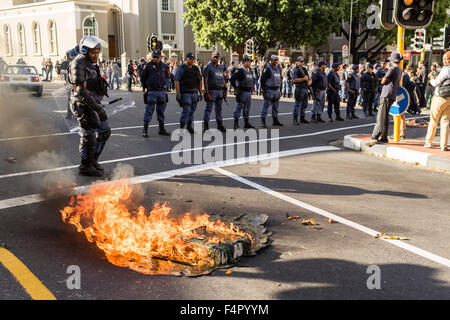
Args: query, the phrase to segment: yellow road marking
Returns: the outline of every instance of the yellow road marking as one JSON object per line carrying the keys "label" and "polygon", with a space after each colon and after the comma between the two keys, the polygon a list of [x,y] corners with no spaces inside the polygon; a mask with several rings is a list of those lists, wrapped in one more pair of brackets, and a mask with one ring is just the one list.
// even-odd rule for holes
{"label": "yellow road marking", "polygon": [[55,296],[51,293],[31,271],[17,258],[9,251],[5,249],[0,247],[0,261],[11,273],[15,278],[22,286],[31,297],[32,299],[37,300],[56,300]]}

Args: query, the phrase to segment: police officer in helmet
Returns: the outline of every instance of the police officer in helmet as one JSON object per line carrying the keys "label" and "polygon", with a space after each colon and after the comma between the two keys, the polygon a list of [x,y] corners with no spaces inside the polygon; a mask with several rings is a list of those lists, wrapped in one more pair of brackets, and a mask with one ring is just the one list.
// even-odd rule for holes
{"label": "police officer in helmet", "polygon": [[144,96],[144,100],[146,104],[146,108],[143,121],[144,121],[144,127],[142,135],[144,137],[148,137],[148,131],[149,123],[155,110],[155,104],[159,126],[159,134],[166,136],[171,135],[166,130],[164,126],[165,117],[164,114],[167,104],[166,80],[170,77],[168,65],[161,61],[161,51],[156,49],[152,53],[153,60],[146,64],[143,68],[141,76],[141,82],[145,91]]}
{"label": "police officer in helmet", "polygon": [[101,48],[102,40],[94,36],[87,36],[82,39],[79,45],[79,55],[69,64],[69,81],[72,85],[71,96],[71,109],[79,124],[80,145],[79,148],[81,163],[79,170],[79,174],[89,176],[102,176],[104,172],[103,168],[99,165],[98,160],[111,134],[111,130],[108,123],[106,113],[101,103],[104,96],[107,96],[107,83],[101,76],[97,61]]}

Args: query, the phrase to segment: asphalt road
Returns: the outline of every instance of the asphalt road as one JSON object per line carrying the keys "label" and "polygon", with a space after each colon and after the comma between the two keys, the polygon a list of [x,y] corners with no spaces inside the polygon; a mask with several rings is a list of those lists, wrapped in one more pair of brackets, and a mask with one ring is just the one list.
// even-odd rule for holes
{"label": "asphalt road", "polygon": [[[292,101],[282,101],[280,107],[280,120],[287,125],[278,132],[272,132],[266,147],[269,152],[279,147],[282,156],[278,162],[278,169],[271,175],[262,174],[263,163],[245,163],[218,168],[202,167],[200,161],[174,165],[175,147],[181,141],[157,135],[157,127],[151,127],[149,139],[141,138],[143,107],[141,92],[114,91],[111,95],[136,99],[136,106],[110,118],[113,134],[100,160],[108,172],[114,172],[119,163],[131,165],[135,176],[141,177],[145,193],[142,205],[149,209],[154,202],[166,202],[176,212],[206,213],[234,216],[249,212],[269,214],[268,228],[273,232],[271,245],[252,257],[243,258],[229,275],[224,269],[199,278],[160,276],[148,276],[110,264],[99,249],[73,227],[62,222],[58,211],[68,204],[69,196],[63,195],[46,200],[37,195],[54,188],[58,181],[82,186],[91,184],[94,179],[77,176],[79,136],[68,132],[63,110],[59,110],[50,92],[59,86],[46,83],[43,98],[20,96],[3,100],[0,105],[3,116],[0,122],[0,220],[0,245],[16,256],[56,299],[419,299],[449,299],[450,266],[448,185],[450,181],[448,173],[433,171],[342,149],[339,142],[347,134],[372,132],[375,118],[363,118],[359,109],[360,120],[292,126]],[[19,281],[20,271],[12,272],[0,264],[0,299],[32,299]],[[180,110],[171,94],[166,114],[168,131],[177,130]],[[66,283],[68,266],[79,266],[81,273],[81,289],[69,290]],[[380,289],[368,289],[369,265],[380,269]],[[224,107],[225,126],[231,129],[234,98],[229,97],[229,107]],[[407,237],[406,241],[374,239],[372,231]],[[315,220],[322,228],[315,228],[287,219],[286,215]],[[259,125],[259,114],[262,100],[255,97],[252,108],[252,122]],[[194,161],[207,149],[192,143],[189,154]],[[408,137],[422,137],[425,129],[414,128],[407,131]],[[197,110],[195,120],[201,121],[204,107],[204,101]],[[328,224],[329,215],[338,217],[338,223]],[[162,177],[156,174],[179,169]],[[210,142],[204,141],[203,147],[210,146]],[[12,156],[17,161],[5,161]],[[225,140],[216,143],[228,144]]]}

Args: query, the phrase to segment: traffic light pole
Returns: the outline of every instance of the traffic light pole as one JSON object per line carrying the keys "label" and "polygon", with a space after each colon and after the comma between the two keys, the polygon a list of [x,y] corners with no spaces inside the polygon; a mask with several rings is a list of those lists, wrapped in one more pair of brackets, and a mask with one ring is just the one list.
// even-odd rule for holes
{"label": "traffic light pole", "polygon": [[[405,29],[402,27],[398,26],[397,44],[397,48],[401,55],[402,57],[404,53],[404,47]],[[394,116],[394,142],[398,143],[399,141],[400,143],[400,132],[401,120],[402,116]],[[403,71],[403,59],[400,63],[400,67]],[[403,77],[404,76],[402,76],[401,81]],[[400,83],[402,84],[402,80]]]}

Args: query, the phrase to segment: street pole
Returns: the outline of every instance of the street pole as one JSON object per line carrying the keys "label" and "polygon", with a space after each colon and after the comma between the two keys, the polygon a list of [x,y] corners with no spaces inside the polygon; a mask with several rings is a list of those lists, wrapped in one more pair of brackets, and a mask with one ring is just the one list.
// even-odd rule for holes
{"label": "street pole", "polygon": [[[397,48],[401,55],[402,57],[404,53],[404,47],[405,29],[402,27],[398,26],[397,43]],[[400,132],[401,120],[402,116],[394,116],[394,142],[398,143],[399,141],[400,143]],[[400,67],[403,71],[403,59],[400,63]],[[402,76],[400,84],[402,85],[402,80],[403,76]]]}
{"label": "street pole", "polygon": [[349,66],[352,60],[351,49],[352,29],[352,25],[353,9],[353,0],[349,0],[351,1],[351,5],[350,22],[349,39],[349,46],[348,44],[349,50],[348,58],[349,60],[348,62]]}

